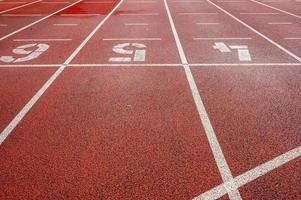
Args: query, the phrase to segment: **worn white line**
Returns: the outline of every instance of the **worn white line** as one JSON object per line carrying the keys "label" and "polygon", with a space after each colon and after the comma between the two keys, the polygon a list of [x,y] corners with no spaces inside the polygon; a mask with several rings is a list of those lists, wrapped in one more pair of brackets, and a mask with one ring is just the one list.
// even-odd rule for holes
{"label": "worn white line", "polygon": [[274,25],[290,25],[293,23],[289,22],[270,22],[267,24]]}
{"label": "worn white line", "polygon": [[79,3],[84,0],[79,0],[75,2],[74,3],[67,6],[57,11],[42,18],[34,22],[19,29],[0,38],[0,42],[1,41],[9,37],[26,29],[40,22],[45,20],[54,15],[62,11]]}
{"label": "worn white line", "polygon": [[266,36],[252,27],[247,24],[230,13],[216,4],[210,1],[211,0],[206,0],[211,4],[215,6],[215,7],[231,17],[252,31],[266,40],[292,57],[298,61],[301,62],[301,58],[288,50],[282,46]]}
{"label": "worn white line", "polygon": [[300,38],[296,37],[286,37],[283,39],[288,40],[301,40],[301,36]]}
{"label": "worn white line", "polygon": [[107,41],[159,41],[162,39],[160,38],[105,38],[102,40]]}
{"label": "worn white line", "polygon": [[32,39],[28,38],[30,39],[13,39],[13,41],[72,41],[72,39],[63,38],[53,39],[41,39],[43,38],[39,39]]}
{"label": "worn white line", "polygon": [[60,16],[65,17],[75,17],[90,16],[98,16],[101,14],[60,14]]}
{"label": "worn white line", "polygon": [[7,17],[35,17],[42,16],[42,14],[3,14],[0,16]]}
{"label": "worn white line", "polygon": [[217,15],[220,13],[204,13],[198,12],[200,13],[177,13],[180,15]]}
{"label": "worn white line", "polygon": [[198,67],[209,66],[219,66],[217,67],[224,66],[301,66],[301,63],[193,63],[188,65]]}
{"label": "worn white line", "polygon": [[[212,151],[217,165],[222,178],[224,182],[226,182],[233,179],[233,177],[229,167],[226,161],[223,153],[211,123],[203,102],[202,100],[194,79],[186,58],[181,42],[176,29],[166,0],[164,2],[168,17],[170,24],[176,43],[177,47],[184,70],[194,101],[202,124],[203,126],[210,145]],[[228,188],[228,193],[231,200],[240,200],[241,198],[239,191],[237,189],[231,190],[232,185],[230,184]]]}
{"label": "worn white line", "polygon": [[161,14],[158,13],[122,13],[118,15],[125,16],[157,16]]}
{"label": "worn white line", "polygon": [[236,38],[193,38],[193,40],[250,40],[253,38],[247,37],[240,37]]}
{"label": "worn white line", "polygon": [[74,67],[134,67],[138,66],[145,67],[182,67],[182,64],[70,64],[67,66]]}
{"label": "worn white line", "polygon": [[144,23],[126,23],[123,25],[128,26],[147,26],[150,24]]}
{"label": "worn white line", "polygon": [[53,24],[53,26],[78,26],[78,24]]}
{"label": "worn white line", "polygon": [[[0,11],[0,14],[3,14],[8,12],[11,11],[24,7],[37,3],[42,1],[43,0],[39,0],[32,2],[22,5],[12,8],[2,11]],[[0,3],[4,3],[5,2],[0,2]]]}
{"label": "worn white line", "polygon": [[85,39],[69,57],[64,63],[51,77],[39,90],[29,101],[15,117],[6,127],[1,133],[0,136],[0,146],[4,141],[14,129],[21,121],[24,117],[35,104],[51,85],[64,70],[66,67],[74,58],[79,52],[88,42],[99,29],[109,18],[121,4],[124,0],[121,0],[107,16],[103,19],[101,21],[97,26]]}
{"label": "worn white line", "polygon": [[263,3],[255,0],[250,0],[253,2],[269,8],[273,9],[278,11],[289,15],[294,17],[301,18],[301,16],[297,15],[287,11],[274,7]]}
{"label": "worn white line", "polygon": [[[258,178],[278,168],[291,161],[300,157],[301,155],[301,146],[298,147],[287,152],[273,159],[254,168],[234,178],[231,182],[238,188],[249,183]],[[193,200],[217,199],[221,197],[227,193],[225,185],[229,183],[225,183],[219,185],[200,195],[194,198]]]}
{"label": "worn white line", "polygon": [[278,15],[279,13],[268,12],[264,13],[263,12],[261,13],[239,13],[242,15]]}

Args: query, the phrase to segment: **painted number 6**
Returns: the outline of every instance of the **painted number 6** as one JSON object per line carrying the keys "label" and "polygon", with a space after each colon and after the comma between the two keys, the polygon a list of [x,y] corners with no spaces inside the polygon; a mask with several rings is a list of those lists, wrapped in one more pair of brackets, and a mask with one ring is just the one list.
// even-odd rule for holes
{"label": "painted number 6", "polygon": [[[2,56],[0,57],[0,61],[7,63],[12,63],[10,62],[16,63],[23,62],[27,61],[32,60],[38,57],[49,48],[49,45],[47,44],[26,44],[28,45],[23,45],[18,47],[14,49],[13,50],[12,52],[19,55],[27,55],[27,56],[19,58],[15,58],[12,56]],[[36,49],[34,50],[29,50],[33,48],[36,47]]]}

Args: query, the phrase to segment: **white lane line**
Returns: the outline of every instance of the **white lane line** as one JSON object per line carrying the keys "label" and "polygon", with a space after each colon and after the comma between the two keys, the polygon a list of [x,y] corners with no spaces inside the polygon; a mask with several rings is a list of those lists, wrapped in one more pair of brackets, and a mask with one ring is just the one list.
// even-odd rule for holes
{"label": "white lane line", "polygon": [[200,13],[177,13],[180,15],[217,15],[220,13],[204,13],[198,12]]}
{"label": "white lane line", "polygon": [[0,145],[1,145],[14,129],[21,121],[24,117],[35,104],[51,85],[64,70],[66,67],[74,58],[93,36],[102,26],[109,18],[121,4],[124,0],[121,0],[107,16],[103,19],[101,21],[97,26],[85,39],[69,57],[64,63],[50,78],[39,90],[29,101],[15,117],[5,128],[1,133],[0,136]]}
{"label": "white lane line", "polygon": [[268,37],[258,31],[244,22],[233,15],[227,11],[216,4],[209,0],[206,0],[211,4],[215,6],[215,7],[223,12],[237,21],[252,31],[266,40],[292,57],[298,61],[301,62],[301,58],[288,50]]}
{"label": "white lane line", "polygon": [[78,26],[78,24],[53,24],[53,26]]}
{"label": "white lane line", "polygon": [[40,2],[43,4],[69,4],[71,2]]}
{"label": "white lane line", "polygon": [[138,66],[145,67],[182,67],[182,64],[70,64],[67,66],[74,67],[134,67]]}
{"label": "white lane line", "polygon": [[299,18],[301,18],[301,16],[297,15],[287,11],[283,10],[280,9],[269,5],[263,3],[255,0],[250,0],[253,2],[269,8],[273,9],[278,11],[289,15],[292,16]]}
{"label": "white lane line", "polygon": [[3,14],[0,16],[7,17],[35,17],[42,16],[42,14]]}
{"label": "white lane line", "polygon": [[[226,161],[223,153],[211,123],[203,102],[200,95],[191,71],[181,43],[170,12],[168,5],[166,0],[164,2],[168,17],[177,47],[184,70],[194,101],[199,115],[200,119],[205,131],[207,137],[218,168],[224,183],[233,179],[233,177],[229,167]],[[240,200],[241,198],[239,191],[237,189],[231,190],[232,185],[229,183],[228,193],[231,200]]]}
{"label": "white lane line", "polygon": [[101,40],[108,41],[159,41],[162,39],[160,38],[105,38]]}
{"label": "white lane line", "polygon": [[264,12],[266,13],[263,12],[261,13],[239,13],[242,15],[277,15],[280,13],[270,12]]}
{"label": "white lane line", "polygon": [[45,20],[54,15],[62,11],[79,3],[84,0],[79,0],[75,2],[74,3],[67,6],[59,10],[44,17],[34,22],[19,29],[0,38],[0,42],[1,41],[9,37],[26,29],[40,22]]}
{"label": "white lane line", "polygon": [[301,36],[300,38],[298,37],[286,37],[283,39],[288,40],[301,40]]}
{"label": "white lane line", "polygon": [[75,17],[90,16],[98,16],[101,14],[60,14],[60,16],[65,17]]}
{"label": "white lane line", "polygon": [[69,39],[64,38],[60,39],[13,39],[13,41],[72,41],[72,39]]}
{"label": "white lane line", "polygon": [[[2,11],[0,11],[0,14],[4,14],[4,13],[18,9],[24,7],[37,3],[42,1],[43,0],[39,0],[32,2],[22,5],[12,8]],[[0,2],[0,3],[4,3],[5,2]],[[24,1],[23,3],[25,3]]]}
{"label": "white lane line", "polygon": [[[278,168],[291,161],[300,157],[301,155],[301,146],[298,147],[287,152],[273,159],[254,168],[234,178],[231,182],[233,182],[236,186],[238,188],[249,183],[262,176]],[[225,186],[228,183],[224,183],[224,184],[219,185],[200,195],[194,198],[193,200],[213,199],[217,199],[221,197],[227,193]]]}
{"label": "white lane line", "polygon": [[161,14],[158,13],[122,13],[118,15],[125,16],[157,16]]}
{"label": "white lane line", "polygon": [[241,37],[237,38],[193,38],[193,40],[250,40],[253,38],[247,37]]}
{"label": "white lane line", "polygon": [[112,1],[86,1],[82,3],[89,4],[110,4],[115,2]]}
{"label": "white lane line", "polygon": [[219,66],[217,67],[223,66],[221,67],[225,66],[229,67],[234,66],[301,66],[301,63],[193,63],[188,65],[198,67],[215,66]]}
{"label": "white lane line", "polygon": [[198,25],[219,25],[221,23],[195,23]]}
{"label": "white lane line", "polygon": [[274,25],[290,25],[293,23],[289,22],[270,22],[267,24]]}
{"label": "white lane line", "polygon": [[123,25],[128,26],[147,26],[150,24],[144,23],[126,23]]}

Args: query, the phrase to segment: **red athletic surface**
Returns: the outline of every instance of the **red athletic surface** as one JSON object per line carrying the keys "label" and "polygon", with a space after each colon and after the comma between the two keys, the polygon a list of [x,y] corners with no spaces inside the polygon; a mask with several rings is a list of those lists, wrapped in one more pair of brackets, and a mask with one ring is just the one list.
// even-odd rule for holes
{"label": "red athletic surface", "polygon": [[[227,163],[234,178],[301,146],[301,62],[288,54],[289,51],[301,57],[300,40],[284,40],[285,37],[301,38],[300,19],[250,1],[226,3],[218,0],[213,2],[275,42],[276,46],[243,25],[208,2],[166,0],[184,52],[180,55],[164,2],[158,0],[138,3],[133,0],[125,0],[82,47],[73,59],[67,60],[89,35],[109,14],[120,1],[95,0],[104,4],[84,3],[91,0],[84,1],[0,41],[0,56],[22,57],[11,52],[17,47],[25,44],[42,43],[48,44],[49,48],[37,58],[26,62],[16,63],[0,62],[0,131],[4,130],[28,102],[56,71],[60,66],[68,61],[65,69],[49,87],[10,133],[0,146],[0,199],[171,199],[175,200],[192,199],[220,185],[223,181],[203,126],[197,109],[193,95],[199,92],[213,129]],[[300,156],[237,188],[243,199],[300,199],[301,161]],[[4,14],[43,14],[38,17],[7,17],[0,15],[0,23],[9,25],[0,27],[0,38],[32,23],[74,2],[67,0],[69,4],[35,4],[14,10]],[[121,56],[112,51],[113,46],[122,43],[140,43],[146,45],[146,61],[134,62],[109,62],[110,57]],[[240,63],[236,50],[226,55],[213,48],[214,42],[223,42],[227,45],[248,45],[252,61]],[[301,14],[298,1],[268,2],[261,1],[267,4],[297,15]],[[194,79],[188,81],[181,63],[185,54]],[[245,12],[275,12],[279,15],[240,15]],[[23,4],[0,4],[0,12]],[[233,39],[194,40],[193,38],[252,38],[251,40]],[[92,16],[60,16],[63,14],[95,14]],[[72,39],[67,41],[34,41],[44,39]],[[269,22],[292,22],[287,25],[270,25]],[[196,91],[191,91],[190,85],[194,80],[197,87]],[[195,23],[220,23],[216,25],[199,25]],[[76,24],[76,26],[57,26],[53,24]],[[224,192],[219,199],[231,199]],[[193,15],[183,15],[179,13],[204,13]],[[139,26],[127,25],[134,23],[148,24]],[[153,13],[158,15],[132,15]],[[280,49],[278,44],[285,48],[286,52]],[[28,2],[21,0],[3,0]]]}

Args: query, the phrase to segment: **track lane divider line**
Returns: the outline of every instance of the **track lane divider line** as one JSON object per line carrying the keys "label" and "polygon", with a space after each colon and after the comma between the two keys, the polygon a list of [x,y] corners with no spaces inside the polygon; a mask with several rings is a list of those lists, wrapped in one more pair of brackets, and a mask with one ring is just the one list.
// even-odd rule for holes
{"label": "track lane divider line", "polygon": [[26,29],[38,23],[43,21],[56,14],[62,11],[79,3],[83,1],[84,0],[79,0],[75,2],[65,7],[64,7],[61,9],[46,16],[36,21],[21,28],[0,38],[0,42],[1,41],[9,37]]}
{"label": "track lane divider line", "polygon": [[253,2],[269,8],[273,9],[278,11],[289,15],[294,17],[299,18],[301,19],[301,16],[297,15],[287,11],[274,7],[258,1],[254,0],[249,0]]}
{"label": "track lane divider line", "polygon": [[164,2],[167,14],[172,31],[177,47],[184,70],[191,92],[202,124],[215,160],[223,181],[225,183],[229,183],[226,188],[229,196],[231,200],[242,200],[241,196],[236,186],[230,181],[234,179],[233,178],[231,171],[225,158],[223,152],[219,143],[216,135],[211,123],[203,102],[200,94],[191,71],[183,48],[175,26],[169,7],[166,0]]}
{"label": "track lane divider line", "polygon": [[52,84],[61,74],[65,69],[68,65],[80,51],[87,43],[99,29],[109,18],[115,11],[124,1],[125,0],[121,0],[107,16],[103,19],[101,21],[97,26],[84,40],[75,50],[64,63],[64,64],[59,67],[59,68],[46,82],[30,100],[6,127],[1,133],[0,136],[0,145],[1,145],[14,129],[31,109],[36,103],[40,98]]}
{"label": "track lane divider line", "polygon": [[[295,159],[299,158],[301,155],[301,146],[298,147],[293,149],[272,159],[272,160],[266,162],[234,178],[233,180],[238,187],[239,187],[243,186],[268,173]],[[193,200],[213,199],[217,199],[220,198],[227,193],[224,183],[219,185],[213,188],[194,198]]]}
{"label": "track lane divider line", "polygon": [[233,15],[229,12],[224,9],[211,1],[212,0],[207,0],[207,2],[211,4],[221,11],[223,12],[234,19],[238,22],[240,23],[252,31],[266,40],[286,53],[298,61],[301,62],[301,57],[298,56],[282,46],[273,40],[263,34],[255,29],[238,18]]}
{"label": "track lane divider line", "polygon": [[2,11],[0,11],[0,14],[3,14],[17,9],[31,5],[42,1],[43,0],[39,0],[25,4],[12,8]]}

